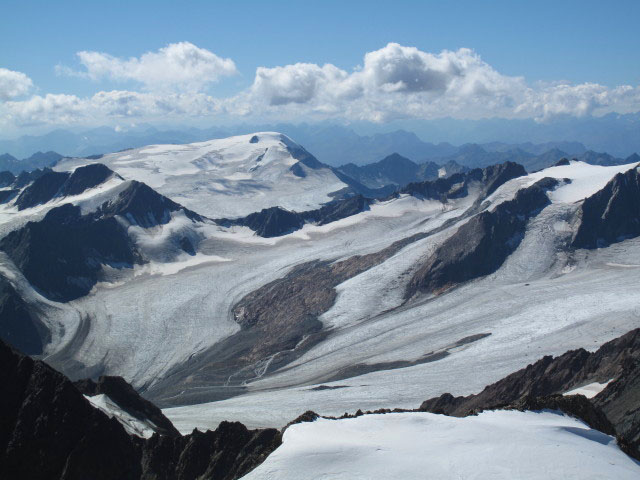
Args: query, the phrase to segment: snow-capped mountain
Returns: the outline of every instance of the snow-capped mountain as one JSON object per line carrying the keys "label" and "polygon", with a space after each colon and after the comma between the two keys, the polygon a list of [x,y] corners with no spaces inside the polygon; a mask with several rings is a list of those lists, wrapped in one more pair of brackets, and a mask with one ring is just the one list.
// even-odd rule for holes
{"label": "snow-capped mountain", "polygon": [[[349,408],[408,407],[445,391],[471,392],[526,364],[530,355],[553,354],[588,343],[599,344],[636,326],[635,299],[639,280],[630,257],[638,248],[634,205],[637,186],[635,164],[605,167],[571,161],[530,175],[513,162],[408,185],[385,198],[332,200],[332,195],[356,184],[317,162],[304,149],[278,133],[257,134],[184,146],[155,146],[108,155],[96,160],[67,159],[54,168],[8,184],[7,202],[0,207],[2,271],[13,311],[29,317],[29,346],[74,379],[103,374],[121,375],[163,407],[199,403],[188,415],[206,414],[211,425],[223,418],[240,419],[252,425],[280,425],[308,407],[333,415]],[[614,295],[618,315],[611,321],[600,305],[608,305]],[[589,221],[598,223],[595,241],[581,232]],[[269,413],[247,407],[256,401],[271,406]],[[224,212],[247,213],[247,217],[221,219]],[[406,390],[397,391],[398,378],[408,379]],[[337,386],[342,389],[338,400],[328,401]],[[180,408],[168,412],[178,418],[183,414]],[[469,366],[483,363],[480,373]]]}
{"label": "snow-capped mountain", "polygon": [[[244,216],[264,208],[279,206],[291,210],[302,211],[317,208],[348,188],[345,178],[331,168],[319,162],[303,148],[284,135],[271,132],[260,132],[254,134],[183,145],[154,145],[102,156],[94,161],[105,165],[126,178],[143,182],[163,195],[186,207],[211,218],[235,217]],[[68,159],[58,164],[56,169],[63,171],[91,161],[84,159]]]}
{"label": "snow-capped mountain", "polygon": [[[486,386],[548,354],[555,355],[586,345],[594,348],[638,326],[637,307],[640,267],[634,260],[640,253],[640,174],[637,164],[601,166],[570,160],[532,174],[512,161],[400,186],[394,193],[370,190],[341,172],[324,165],[287,137],[272,132],[182,146],[154,146],[107,155],[99,159],[66,159],[50,169],[0,177],[0,324],[3,338],[75,379],[120,376],[161,407],[180,432],[216,427],[221,420],[239,420],[251,427],[282,427],[306,409],[333,416],[359,409],[414,408],[455,414],[475,399],[502,398],[502,403],[482,402],[481,409],[517,401]],[[488,428],[516,439],[522,448],[544,444],[551,431],[583,428],[572,419],[550,417],[540,430],[531,415],[486,414]],[[86,382],[75,386],[91,406],[124,425],[126,431],[141,438],[151,435],[163,417],[137,416],[100,385]],[[282,448],[252,474],[255,478],[293,468],[300,460],[295,451],[316,428],[328,428],[325,448],[340,456],[343,448],[332,444],[334,424],[293,427]],[[397,428],[399,438],[414,430],[416,422],[432,422],[434,431],[453,429],[453,422],[417,416],[398,420],[359,419],[352,438],[359,441],[362,431]],[[572,379],[545,377],[546,395],[608,387],[610,369],[603,368]],[[620,453],[605,437],[594,455],[615,460]],[[593,447],[592,443],[573,445],[569,436],[553,437],[568,450]],[[533,432],[527,445],[505,424],[521,422],[516,430]],[[468,439],[483,432],[470,421],[460,429]],[[287,442],[296,431],[305,432],[291,454]],[[403,445],[380,439],[379,448],[406,449]],[[491,396],[453,397],[478,393],[487,387]],[[607,414],[617,418],[616,407],[601,406]],[[364,460],[371,453],[366,449],[356,452]],[[601,433],[586,429],[588,439]],[[626,413],[616,426],[628,424]]]}

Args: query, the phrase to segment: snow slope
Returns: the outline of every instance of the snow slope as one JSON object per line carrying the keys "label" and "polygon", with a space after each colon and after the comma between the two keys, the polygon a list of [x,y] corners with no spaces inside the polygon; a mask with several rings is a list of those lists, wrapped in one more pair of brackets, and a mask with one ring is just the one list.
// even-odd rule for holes
{"label": "snow slope", "polygon": [[381,415],[368,415],[342,420],[319,419],[314,422],[295,424],[286,430],[282,445],[259,466],[243,478],[247,480],[394,479],[402,480],[453,479],[549,479],[575,480],[614,478],[621,480],[640,478],[640,464],[627,456],[619,449],[614,438],[592,429],[580,421],[557,412],[488,411],[476,416],[460,418],[424,413],[401,413]]}
{"label": "snow slope", "polygon": [[[197,426],[213,428],[222,419],[240,420],[252,426],[282,426],[308,408],[326,415],[339,415],[347,411],[396,407],[415,408],[426,399],[449,391],[455,395],[468,395],[545,355],[559,355],[570,349],[582,347],[593,348],[640,325],[640,308],[637,298],[640,279],[635,268],[627,268],[631,259],[640,256],[640,239],[630,239],[601,250],[567,253],[561,247],[573,233],[572,217],[580,204],[557,201],[550,205],[531,221],[521,244],[497,272],[458,288],[440,297],[403,304],[403,292],[414,266],[455,230],[455,226],[406,247],[383,263],[339,285],[336,303],[319,318],[332,331],[327,339],[285,368],[248,384],[248,394],[218,402],[166,409],[165,413],[182,432]],[[375,371],[351,378],[330,380],[338,370],[357,364],[373,365],[385,362],[414,361],[431,352],[447,354],[438,360],[397,369]],[[574,163],[569,169],[556,167],[508,182],[498,194],[508,198],[523,186],[550,175],[579,179],[584,164]],[[618,170],[596,167],[602,178],[581,190],[586,194],[606,183]],[[472,343],[455,346],[465,336],[491,334]],[[432,215],[427,229],[446,213]],[[320,384],[337,389],[313,389]],[[357,232],[360,225],[356,224],[351,232]]]}
{"label": "snow slope", "polygon": [[93,406],[101,411],[111,418],[116,418],[123,426],[128,433],[145,438],[150,438],[155,432],[155,426],[150,420],[142,421],[134,417],[127,412],[123,410],[105,394],[91,396],[83,395]]}
{"label": "snow slope", "polygon": [[[278,206],[291,210],[301,211],[314,209],[331,200],[331,194],[347,187],[328,167],[311,168],[299,162],[294,156],[301,148],[285,135],[271,132],[258,133],[183,145],[155,145],[106,155],[95,161],[104,164],[126,178],[143,182],[162,194],[190,209],[211,218],[228,218],[242,216],[273,206]],[[67,159],[56,165],[56,170],[66,170],[91,161],[86,159]],[[296,165],[297,175],[290,169]]]}
{"label": "snow slope", "polygon": [[[4,255],[0,255],[0,269],[28,302],[36,307],[53,333],[44,358],[56,366],[72,365],[79,377],[101,374],[120,375],[140,390],[150,386],[171,369],[239,331],[231,308],[246,295],[269,282],[283,277],[297,265],[317,259],[331,261],[380,251],[399,240],[446,226],[439,232],[409,244],[383,262],[337,286],[336,303],[319,317],[329,335],[283,369],[259,375],[245,386],[248,393],[222,401],[164,410],[180,431],[216,427],[220,420],[239,420],[251,426],[282,426],[309,408],[328,416],[361,409],[416,407],[424,400],[448,391],[458,396],[473,393],[546,354],[557,355],[575,347],[595,347],[640,325],[637,296],[640,280],[632,260],[640,255],[640,239],[631,239],[601,250],[566,253],[562,248],[576,227],[572,219],[581,198],[595,192],[616,173],[632,167],[595,167],[575,162],[566,167],[555,167],[507,182],[489,198],[489,208],[513,197],[517,190],[547,176],[573,180],[551,193],[553,202],[531,221],[520,245],[497,272],[436,298],[423,298],[405,304],[404,291],[416,267],[466,220],[457,220],[476,200],[478,191],[444,205],[407,196],[373,204],[369,210],[324,226],[309,225],[287,236],[265,239],[258,237],[245,227],[222,228],[209,222],[194,224],[180,212],[174,212],[169,223],[146,229],[129,225],[129,233],[150,263],[130,269],[111,269],[89,295],[65,304],[45,300],[32,288]],[[155,146],[109,155],[100,159],[127,179],[135,175],[196,212],[221,216],[222,209],[254,209],[258,200],[291,207],[302,211],[302,203],[327,201],[327,194],[344,186],[321,181],[317,169],[300,178],[288,170],[295,162],[287,139],[276,134],[258,134],[257,144],[247,136],[183,146]],[[123,182],[78,202],[90,209],[128,183]],[[187,236],[198,248],[194,257],[175,249],[174,240]],[[213,190],[214,178],[223,178],[239,188],[225,193]],[[335,378],[336,371],[362,365],[362,374]],[[9,207],[1,212],[23,221],[43,213],[11,212]],[[401,361],[405,368],[375,367]],[[254,190],[251,182],[272,186]],[[429,353],[438,359],[419,363]],[[258,163],[259,147],[268,150]],[[320,384],[339,389],[313,389]],[[70,167],[84,160],[66,160]],[[476,340],[459,343],[472,335]]]}

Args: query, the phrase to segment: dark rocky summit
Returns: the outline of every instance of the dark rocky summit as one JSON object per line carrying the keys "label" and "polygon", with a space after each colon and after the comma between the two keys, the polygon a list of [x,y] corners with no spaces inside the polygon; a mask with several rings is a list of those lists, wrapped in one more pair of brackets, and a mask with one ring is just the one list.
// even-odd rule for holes
{"label": "dark rocky summit", "polygon": [[305,224],[304,220],[301,214],[284,209],[280,207],[271,207],[241,218],[230,221],[225,219],[216,221],[220,224],[225,225],[241,225],[246,226],[253,230],[257,235],[264,237],[275,237],[287,234],[299,229]]}
{"label": "dark rocky summit", "polygon": [[24,189],[17,199],[15,203],[19,210],[23,210],[38,205],[48,202],[56,196],[64,184],[71,175],[67,172],[57,172],[49,170],[37,179],[30,185]]}
{"label": "dark rocky summit", "polygon": [[601,190],[584,200],[578,214],[581,222],[571,244],[576,248],[593,248],[604,247],[610,244],[640,235],[640,174],[637,168],[633,168],[624,173],[619,173]]}
{"label": "dark rocky summit", "polygon": [[530,187],[518,191],[513,200],[501,203],[492,211],[484,211],[473,217],[463,225],[437,249],[415,273],[407,288],[406,299],[419,291],[437,294],[451,287],[466,281],[495,272],[522,241],[528,220],[550,203],[545,191],[557,183],[554,179],[545,178]]}
{"label": "dark rocky summit", "polygon": [[121,177],[104,165],[99,163],[79,167],[74,170],[60,190],[60,196],[66,196],[77,195],[87,190],[98,186],[113,176]]}
{"label": "dark rocky summit", "polygon": [[179,436],[179,433],[158,407],[149,401],[141,397],[132,386],[121,377],[115,376],[100,376],[96,383],[90,379],[85,379],[74,382],[74,386],[83,394],[89,396],[93,396],[102,394],[106,395],[122,409],[134,417],[142,421],[151,421],[155,427],[154,430],[161,435],[175,436]]}
{"label": "dark rocky summit", "polygon": [[45,168],[41,169],[37,169],[29,172],[23,171],[17,176],[15,181],[13,187],[19,189],[24,187],[30,183],[36,180],[47,173],[52,172],[51,168]]}
{"label": "dark rocky summit", "polygon": [[[546,397],[561,394],[580,386],[595,382],[603,383],[613,379],[606,388],[592,399],[591,403],[602,412],[615,429],[626,452],[640,460],[640,328],[602,345],[596,352],[591,353],[583,349],[569,351],[558,357],[547,356],[491,385],[478,394],[465,397],[455,397],[447,393],[423,402],[419,410],[457,416],[464,416],[491,409],[517,406],[519,402],[529,402],[538,397]],[[594,427],[606,432],[602,427]],[[530,403],[528,409],[534,409]]]}
{"label": "dark rocky summit", "polygon": [[0,403],[0,478],[8,480],[49,480],[53,479],[132,480],[234,480],[243,476],[262,462],[281,442],[281,433],[274,429],[256,430],[251,431],[239,423],[222,422],[216,430],[203,433],[196,430],[188,436],[155,434],[148,440],[127,434],[122,425],[115,419],[94,408],[68,379],[44,363],[22,355],[0,341],[0,381],[4,387]]}
{"label": "dark rocky summit", "polygon": [[97,186],[116,174],[103,164],[92,164],[75,169],[74,173],[64,172],[58,172],[47,169],[43,171],[35,171],[30,174],[20,175],[15,181],[13,186],[18,189],[28,185],[20,194],[15,203],[19,210],[22,210],[48,202],[57,197],[62,197],[80,194],[86,190]]}
{"label": "dark rocky summit", "polygon": [[41,221],[28,223],[20,229],[10,233],[0,241],[0,249],[4,250],[33,286],[40,290],[48,298],[59,301],[67,301],[86,295],[98,280],[104,263],[115,267],[130,266],[134,263],[142,263],[141,258],[125,229],[114,216],[82,215],[79,207],[67,204],[50,210]]}
{"label": "dark rocky summit", "polygon": [[281,236],[300,229],[307,223],[322,225],[336,221],[359,213],[368,209],[371,201],[361,195],[357,195],[340,200],[336,200],[318,209],[302,212],[294,212],[278,207],[270,207],[238,219],[219,219],[215,222],[224,226],[238,225],[250,227],[257,235],[267,238]]}
{"label": "dark rocky summit", "polygon": [[[147,228],[169,222],[171,212],[181,210],[193,221],[201,221],[202,217],[159,194],[143,183],[132,181],[129,186],[110,201],[104,203],[94,212],[82,216],[80,207],[68,204],[50,210],[42,220],[28,223],[23,227],[10,233],[0,240],[0,249],[6,252],[33,286],[40,290],[42,294],[53,300],[68,301],[86,295],[100,278],[103,264],[117,268],[129,267],[145,262],[128,234],[126,228],[116,217],[124,217],[131,223]],[[70,188],[78,188],[90,178],[95,178],[106,172],[86,170]]]}

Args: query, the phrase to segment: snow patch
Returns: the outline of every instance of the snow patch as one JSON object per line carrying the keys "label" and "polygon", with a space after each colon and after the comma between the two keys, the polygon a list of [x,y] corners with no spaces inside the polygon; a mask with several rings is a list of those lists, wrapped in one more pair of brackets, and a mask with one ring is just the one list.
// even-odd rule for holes
{"label": "snow patch", "polygon": [[154,423],[149,420],[142,421],[134,417],[123,409],[109,397],[105,393],[93,396],[83,395],[91,404],[91,405],[104,413],[111,418],[116,418],[123,426],[128,433],[134,435],[144,438],[150,438],[155,432],[156,427]]}
{"label": "snow patch", "polygon": [[602,383],[595,382],[571,390],[563,393],[564,396],[575,395],[581,394],[587,398],[592,398],[604,390],[614,379],[610,379],[609,381]]}

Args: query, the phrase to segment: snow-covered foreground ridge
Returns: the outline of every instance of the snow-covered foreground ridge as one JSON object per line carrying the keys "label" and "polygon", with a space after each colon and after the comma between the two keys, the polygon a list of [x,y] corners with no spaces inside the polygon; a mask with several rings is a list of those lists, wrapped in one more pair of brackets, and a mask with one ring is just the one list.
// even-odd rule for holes
{"label": "snow-covered foreground ridge", "polygon": [[[211,218],[222,218],[243,216],[265,208],[276,206],[298,211],[311,210],[332,199],[330,195],[347,187],[330,168],[321,164],[300,146],[283,134],[271,132],[258,133],[183,145],[154,145],[106,155],[93,161],[104,164],[125,178],[143,182],[160,193],[188,208]],[[57,170],[67,170],[91,161],[86,159],[68,159],[56,165]]]}
{"label": "snow-covered foreground ridge", "polygon": [[486,411],[476,416],[460,418],[424,413],[393,413],[381,415],[366,415],[350,419],[332,420],[323,419],[293,425],[285,431],[282,445],[269,456],[264,463],[243,478],[247,480],[390,479],[406,480],[445,479],[577,479],[637,479],[640,475],[640,464],[627,456],[619,449],[614,438],[592,429],[580,421],[559,412]]}

